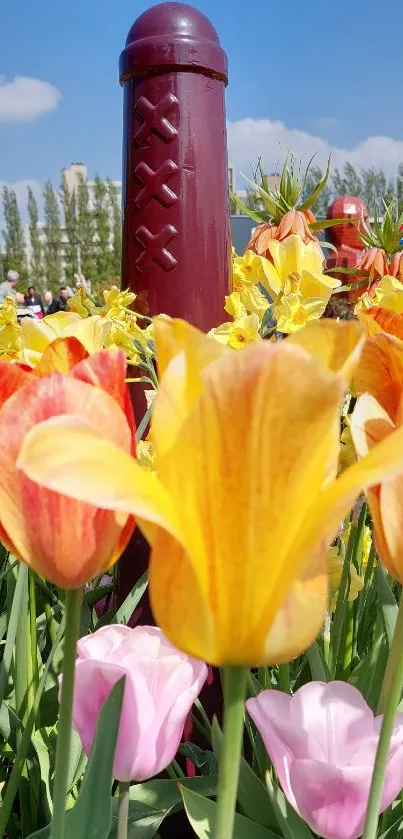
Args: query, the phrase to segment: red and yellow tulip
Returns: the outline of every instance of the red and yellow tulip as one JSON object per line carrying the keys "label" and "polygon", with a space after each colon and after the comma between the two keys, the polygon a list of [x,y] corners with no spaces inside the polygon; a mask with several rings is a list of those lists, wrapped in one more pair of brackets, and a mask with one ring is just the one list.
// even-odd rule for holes
{"label": "red and yellow tulip", "polygon": [[327,550],[337,528],[362,488],[403,472],[403,428],[393,432],[380,445],[336,479],[339,453],[339,419],[346,378],[356,362],[361,339],[358,325],[316,323],[314,347],[321,345],[330,370],[293,339],[277,343],[259,342],[235,354],[182,321],[156,320],[155,335],[161,387],[153,404],[152,439],[155,449],[155,475],[142,468],[115,439],[103,435],[90,419],[76,423],[68,416],[50,418],[28,430],[18,458],[18,469],[32,481],[98,508],[135,515],[151,544],[150,589],[155,619],[173,643],[187,652],[217,665],[249,665],[286,661],[308,647],[320,630],[328,600]]}
{"label": "red and yellow tulip", "polygon": [[[16,465],[26,435],[39,424],[44,431],[49,421],[54,429],[66,419],[70,426],[88,434],[89,445],[93,436],[113,442],[119,452],[134,454],[134,427],[131,404],[125,380],[126,362],[123,351],[104,350],[91,356],[76,338],[59,338],[46,347],[35,369],[0,360],[0,538],[9,549],[35,571],[60,587],[69,588],[79,587],[111,566],[123,551],[134,528],[134,521],[129,512],[121,513],[79,501],[44,488],[28,478]],[[54,469],[59,470],[58,455],[55,451]],[[58,449],[60,453],[64,444],[61,432]]]}

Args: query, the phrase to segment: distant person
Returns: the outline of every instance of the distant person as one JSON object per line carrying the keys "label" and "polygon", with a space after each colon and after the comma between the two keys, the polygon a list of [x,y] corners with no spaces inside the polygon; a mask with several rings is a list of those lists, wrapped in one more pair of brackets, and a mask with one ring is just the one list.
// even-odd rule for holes
{"label": "distant person", "polygon": [[46,290],[44,294],[44,304],[46,311],[46,313],[48,313],[50,305],[52,304],[53,300],[53,295],[51,291],[50,290]]}
{"label": "distant person", "polygon": [[40,320],[44,315],[44,307],[43,303],[42,298],[39,294],[36,294],[36,290],[34,286],[30,286],[28,289],[28,293],[24,299],[24,303],[26,307],[31,309]]}
{"label": "distant person", "polygon": [[67,302],[70,296],[69,289],[65,286],[59,288],[59,296],[53,300],[53,301],[50,305],[47,313],[48,315],[67,310]]}
{"label": "distant person", "polygon": [[15,299],[17,295],[16,288],[20,278],[18,272],[14,270],[9,270],[7,274],[7,278],[4,282],[0,284],[0,304],[4,303],[5,299],[10,296]]}

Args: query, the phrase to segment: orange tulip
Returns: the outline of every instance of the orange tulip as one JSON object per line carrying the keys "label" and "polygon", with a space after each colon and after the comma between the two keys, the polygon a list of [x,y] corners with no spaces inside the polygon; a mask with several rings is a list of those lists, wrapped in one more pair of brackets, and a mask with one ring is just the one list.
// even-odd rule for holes
{"label": "orange tulip", "polygon": [[368,335],[378,334],[384,332],[393,335],[403,340],[403,313],[397,313],[383,306],[373,306],[365,310],[357,311],[357,315],[358,319],[365,327]]}
{"label": "orange tulip", "polygon": [[[387,334],[377,334],[368,338],[365,343],[359,363],[354,376],[354,386],[359,397],[352,417],[351,428],[353,440],[359,457],[363,457],[381,441],[387,438],[398,428],[403,427],[403,341]],[[366,491],[373,520],[375,541],[380,558],[388,570],[399,582],[403,584],[403,476],[398,474],[383,483],[379,483]]]}
{"label": "orange tulip", "polygon": [[[0,538],[9,550],[39,574],[61,587],[75,589],[113,565],[126,546],[134,527],[132,515],[110,512],[42,488],[15,467],[26,434],[36,425],[69,417],[72,426],[88,432],[90,438],[95,433],[99,439],[113,440],[118,449],[129,454],[134,452],[134,425],[130,400],[126,383],[126,360],[122,350],[105,350],[90,356],[76,338],[58,339],[48,346],[35,369],[0,361]],[[57,456],[54,462],[55,471],[59,468]]]}

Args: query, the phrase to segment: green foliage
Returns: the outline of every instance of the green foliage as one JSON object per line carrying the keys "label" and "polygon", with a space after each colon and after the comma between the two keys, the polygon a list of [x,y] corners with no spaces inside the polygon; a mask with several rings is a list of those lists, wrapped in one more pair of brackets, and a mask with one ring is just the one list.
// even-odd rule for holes
{"label": "green foliage", "polygon": [[47,287],[55,293],[61,285],[63,276],[62,255],[62,237],[60,213],[58,198],[50,180],[48,180],[45,185],[43,193],[44,202],[45,234],[45,238],[43,258],[45,279]]}
{"label": "green foliage", "polygon": [[2,233],[5,247],[4,264],[4,269],[5,273],[11,269],[18,271],[22,279],[26,279],[26,270],[25,247],[24,237],[20,214],[17,199],[16,192],[4,185],[2,193],[2,202],[5,225],[5,227]]}
{"label": "green foliage", "polygon": [[109,210],[109,192],[107,184],[102,181],[98,175],[95,177],[93,218],[94,222],[94,258],[96,269],[96,277],[94,281],[94,291],[96,292],[110,283],[112,270],[111,265],[111,237],[112,233],[111,228]]}
{"label": "green foliage", "polygon": [[122,237],[121,230],[121,210],[118,199],[117,189],[114,183],[110,179],[107,181],[108,185],[110,209],[112,218],[112,243],[111,266],[111,270],[115,283],[119,277],[120,279],[121,269],[121,241]]}
{"label": "green foliage", "polygon": [[65,277],[67,284],[73,285],[74,281],[74,275],[78,272],[79,266],[79,247],[77,225],[77,217],[74,196],[71,194],[65,174],[63,172],[61,187],[61,199],[63,210],[65,234],[66,234],[66,241],[64,245],[64,249],[66,265],[65,270]]}
{"label": "green foliage", "polygon": [[41,290],[43,290],[42,246],[39,234],[38,225],[39,218],[37,201],[31,187],[28,187],[28,204],[29,226],[29,232],[31,253],[29,269],[29,278],[30,284],[34,284]]}
{"label": "green foliage", "polygon": [[84,179],[80,176],[76,199],[76,214],[77,234],[79,253],[79,269],[81,274],[92,284],[96,275],[96,268],[94,260],[95,248],[94,242],[95,230],[94,219],[90,207],[88,186]]}

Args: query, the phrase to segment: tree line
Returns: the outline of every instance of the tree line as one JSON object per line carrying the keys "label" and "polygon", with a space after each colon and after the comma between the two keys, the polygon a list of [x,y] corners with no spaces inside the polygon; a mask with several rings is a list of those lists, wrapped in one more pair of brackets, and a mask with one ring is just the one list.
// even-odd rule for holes
{"label": "tree line", "polygon": [[49,289],[55,293],[61,284],[74,285],[74,275],[81,273],[90,284],[95,294],[120,277],[121,243],[121,213],[117,189],[111,180],[103,181],[99,176],[95,178],[91,204],[87,182],[81,178],[75,191],[71,192],[63,175],[60,192],[56,191],[50,179],[43,188],[44,236],[39,225],[38,204],[33,190],[29,187],[27,193],[27,206],[29,222],[29,241],[30,257],[28,261],[26,241],[16,194],[13,189],[4,186],[1,197],[4,220],[3,247],[0,253],[0,282],[9,269],[18,270],[23,281],[34,285],[41,290]]}
{"label": "tree line", "polygon": [[[338,196],[348,194],[361,197],[368,207],[370,215],[383,215],[383,200],[395,199],[399,207],[399,212],[403,212],[403,162],[398,166],[396,178],[388,178],[383,170],[375,168],[362,169],[358,172],[350,163],[346,162],[341,170],[336,168],[330,176],[323,191],[312,208],[314,213],[320,217],[326,216],[328,206]],[[312,166],[307,174],[304,191],[307,195],[312,193],[316,184],[323,175],[323,171],[317,166]],[[252,189],[248,189],[245,203],[250,209],[261,210],[261,198]]]}

